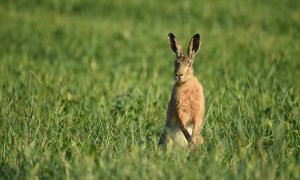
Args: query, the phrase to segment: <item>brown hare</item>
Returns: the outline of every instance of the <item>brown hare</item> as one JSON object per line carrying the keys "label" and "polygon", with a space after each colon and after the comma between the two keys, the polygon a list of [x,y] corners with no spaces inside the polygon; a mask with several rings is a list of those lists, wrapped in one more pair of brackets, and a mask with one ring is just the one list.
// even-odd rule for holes
{"label": "brown hare", "polygon": [[205,105],[204,104],[204,97],[203,90],[202,86],[194,75],[192,64],[193,66],[194,57],[198,51],[200,46],[200,34],[195,34],[190,41],[187,52],[187,56],[184,55],[182,48],[172,33],[169,33],[168,37],[172,51],[176,54],[176,59],[174,62],[174,73],[175,83],[173,87],[172,94],[168,105],[167,112],[167,117],[165,126],[162,134],[159,141],[159,144],[165,147],[169,145],[177,144],[180,146],[195,145],[203,143],[203,139],[200,133],[203,124],[204,112]]}

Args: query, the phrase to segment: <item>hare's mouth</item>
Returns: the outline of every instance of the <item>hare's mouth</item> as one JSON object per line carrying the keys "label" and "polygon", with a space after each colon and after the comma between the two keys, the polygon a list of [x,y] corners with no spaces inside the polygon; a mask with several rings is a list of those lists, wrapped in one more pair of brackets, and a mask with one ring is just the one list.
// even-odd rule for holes
{"label": "hare's mouth", "polygon": [[174,76],[175,80],[179,82],[183,80],[183,74],[177,74],[177,72]]}

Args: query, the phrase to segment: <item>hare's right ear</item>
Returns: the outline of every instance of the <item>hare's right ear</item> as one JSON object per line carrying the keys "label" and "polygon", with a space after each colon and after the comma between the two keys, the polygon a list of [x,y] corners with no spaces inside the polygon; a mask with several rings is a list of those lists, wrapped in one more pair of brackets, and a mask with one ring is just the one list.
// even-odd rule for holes
{"label": "hare's right ear", "polygon": [[169,41],[170,45],[170,46],[172,50],[175,54],[178,58],[179,57],[182,55],[182,48],[178,43],[173,33],[169,33],[168,36]]}
{"label": "hare's right ear", "polygon": [[198,51],[200,47],[200,36],[198,33],[194,35],[190,41],[188,48],[188,56],[193,59],[196,54]]}

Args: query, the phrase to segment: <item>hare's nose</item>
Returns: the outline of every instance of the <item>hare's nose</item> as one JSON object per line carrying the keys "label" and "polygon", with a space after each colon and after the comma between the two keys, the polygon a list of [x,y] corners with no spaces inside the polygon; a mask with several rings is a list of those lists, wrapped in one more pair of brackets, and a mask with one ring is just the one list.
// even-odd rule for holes
{"label": "hare's nose", "polygon": [[176,76],[180,77],[184,75],[182,74],[180,74],[176,73]]}

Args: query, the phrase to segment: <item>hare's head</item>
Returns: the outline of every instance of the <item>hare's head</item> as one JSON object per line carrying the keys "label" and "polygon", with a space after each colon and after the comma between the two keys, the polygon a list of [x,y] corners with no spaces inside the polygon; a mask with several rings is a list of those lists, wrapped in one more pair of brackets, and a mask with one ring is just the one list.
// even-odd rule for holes
{"label": "hare's head", "polygon": [[169,38],[170,46],[172,50],[175,54],[176,55],[176,59],[174,62],[174,77],[176,81],[177,82],[181,83],[186,81],[192,77],[193,77],[193,66],[192,68],[194,57],[198,51],[200,46],[200,36],[199,34],[195,34],[190,41],[187,52],[187,56],[184,55],[182,48],[172,33],[169,33],[168,38]]}

